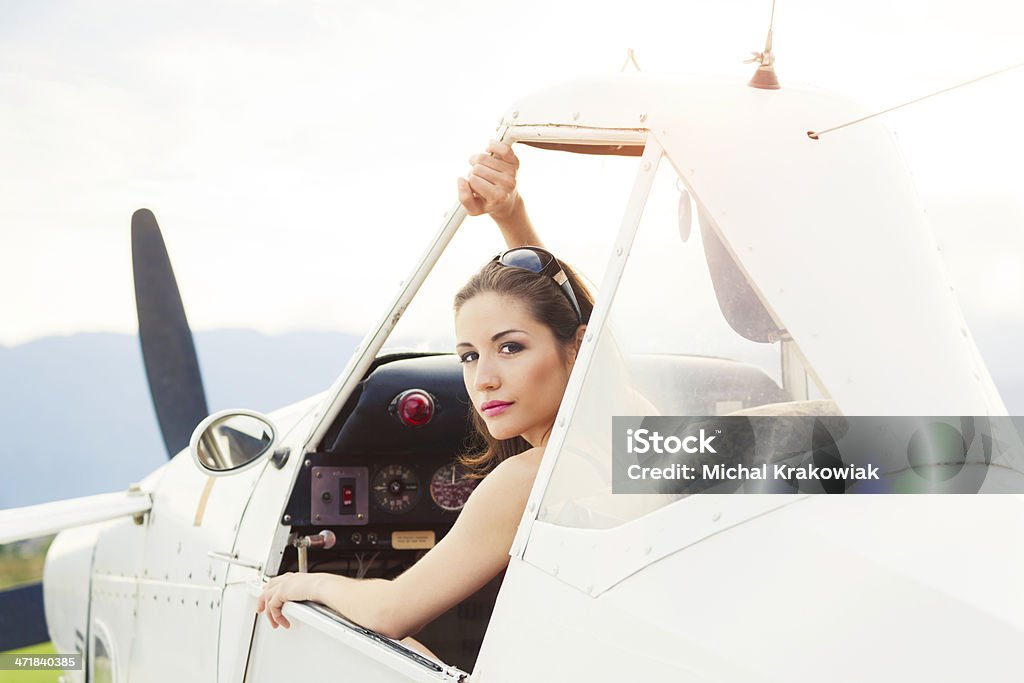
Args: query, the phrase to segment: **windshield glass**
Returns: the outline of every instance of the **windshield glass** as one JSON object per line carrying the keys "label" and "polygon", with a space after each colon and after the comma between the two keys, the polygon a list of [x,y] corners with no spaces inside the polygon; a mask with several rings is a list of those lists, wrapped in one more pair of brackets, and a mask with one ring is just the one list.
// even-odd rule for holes
{"label": "windshield glass", "polygon": [[[549,151],[516,144],[514,150],[520,161],[517,185],[533,224],[545,247],[578,271],[595,291],[600,280],[639,161],[636,157],[604,156]],[[402,351],[454,353],[453,299],[456,293],[477,270],[506,247],[496,224],[487,216],[467,217],[435,266],[381,350],[380,355]]]}
{"label": "windshield glass", "polygon": [[616,415],[723,415],[760,409],[770,414],[784,414],[794,409],[832,411],[829,401],[807,401],[821,396],[800,362],[800,353],[764,307],[708,221],[700,221],[672,165],[661,159],[629,256],[609,311],[608,322],[600,332],[593,358],[539,513],[540,522],[587,528],[610,528],[679,499],[680,495],[612,494],[612,417]]}

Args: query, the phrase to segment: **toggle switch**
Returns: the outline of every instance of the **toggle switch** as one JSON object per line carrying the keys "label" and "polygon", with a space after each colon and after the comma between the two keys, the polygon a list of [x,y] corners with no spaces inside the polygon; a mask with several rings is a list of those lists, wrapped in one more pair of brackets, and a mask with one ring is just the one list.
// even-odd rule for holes
{"label": "toggle switch", "polygon": [[356,492],[356,482],[355,478],[340,478],[340,487],[339,514],[354,514],[356,506],[355,494]]}

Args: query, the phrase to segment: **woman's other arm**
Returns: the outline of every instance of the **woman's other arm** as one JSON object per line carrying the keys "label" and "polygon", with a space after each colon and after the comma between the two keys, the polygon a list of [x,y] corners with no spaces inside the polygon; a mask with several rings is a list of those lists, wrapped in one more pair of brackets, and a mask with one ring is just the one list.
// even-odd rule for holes
{"label": "woman's other arm", "polygon": [[520,162],[509,145],[492,140],[488,145],[486,153],[470,156],[471,171],[467,178],[458,178],[458,192],[460,201],[471,216],[488,213],[499,227],[508,248],[530,245],[544,247],[533,227],[521,196],[516,189],[516,175]]}
{"label": "woman's other arm", "polygon": [[290,625],[281,612],[284,602],[310,600],[322,603],[361,625],[391,638],[400,639],[414,634],[435,618],[474,593],[505,568],[509,560],[509,550],[528,498],[540,459],[537,448],[503,462],[483,480],[471,495],[453,528],[441,541],[412,567],[394,580],[374,579],[353,579],[330,574],[285,574],[274,578],[266,585],[257,605],[257,612],[266,612],[274,627]]}

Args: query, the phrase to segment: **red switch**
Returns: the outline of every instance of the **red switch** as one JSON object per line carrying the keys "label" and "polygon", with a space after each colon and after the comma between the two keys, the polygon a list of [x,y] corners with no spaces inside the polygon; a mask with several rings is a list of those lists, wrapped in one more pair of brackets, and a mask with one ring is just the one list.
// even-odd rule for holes
{"label": "red switch", "polygon": [[340,480],[340,501],[339,510],[340,514],[354,514],[356,506],[355,496],[356,488],[356,478],[347,477]]}

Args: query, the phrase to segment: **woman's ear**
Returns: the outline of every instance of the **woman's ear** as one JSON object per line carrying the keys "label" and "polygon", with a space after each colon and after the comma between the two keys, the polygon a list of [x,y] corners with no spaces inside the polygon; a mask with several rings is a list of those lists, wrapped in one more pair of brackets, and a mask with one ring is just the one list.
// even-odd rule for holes
{"label": "woman's ear", "polygon": [[579,353],[584,337],[587,328],[587,324],[581,324],[577,329],[574,341],[571,349],[570,364],[570,368],[574,365]]}

